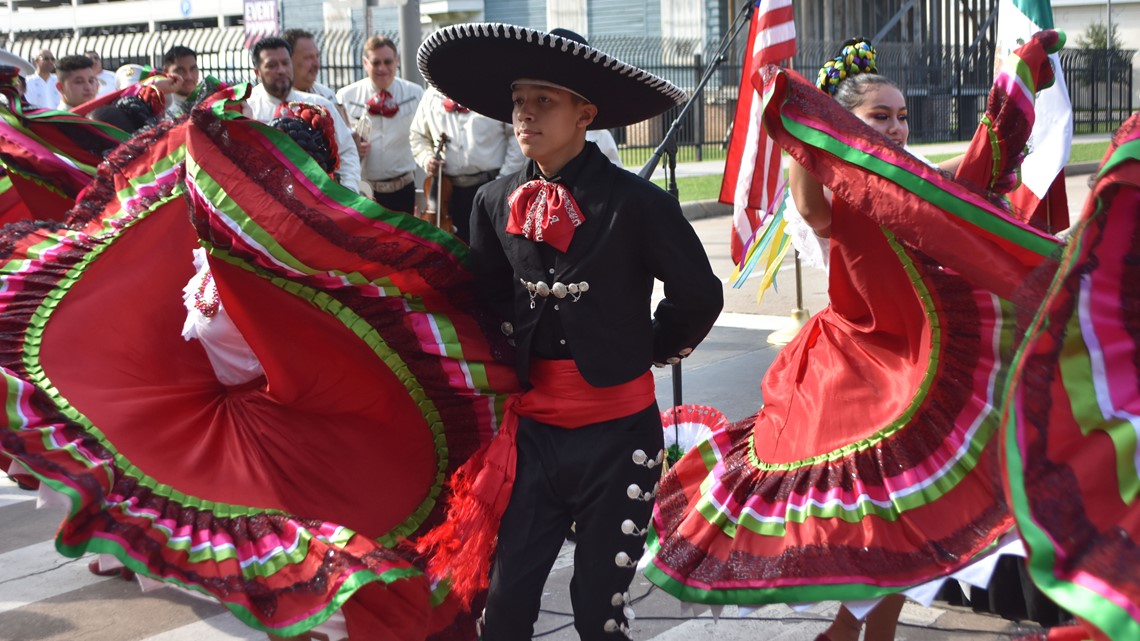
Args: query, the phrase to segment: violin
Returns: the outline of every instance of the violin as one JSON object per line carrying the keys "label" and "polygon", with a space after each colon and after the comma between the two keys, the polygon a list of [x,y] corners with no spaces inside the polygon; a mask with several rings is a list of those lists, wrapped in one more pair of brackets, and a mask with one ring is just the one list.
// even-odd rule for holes
{"label": "violin", "polygon": [[[447,209],[452,193],[452,183],[443,173],[442,162],[440,163],[437,175],[428,175],[423,184],[423,192],[425,196],[426,204],[424,211],[418,213],[419,218],[449,232],[454,232],[452,221]],[[443,149],[449,140],[447,133],[441,133],[432,156],[438,161],[442,161]]]}

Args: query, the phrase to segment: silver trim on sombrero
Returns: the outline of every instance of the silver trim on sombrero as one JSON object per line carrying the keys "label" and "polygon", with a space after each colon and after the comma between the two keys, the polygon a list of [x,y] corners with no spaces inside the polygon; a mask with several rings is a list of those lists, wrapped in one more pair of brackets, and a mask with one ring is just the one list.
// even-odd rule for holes
{"label": "silver trim on sombrero", "polygon": [[417,65],[426,82],[435,85],[426,69],[426,60],[431,51],[444,42],[474,37],[514,38],[521,41],[525,37],[528,43],[536,42],[540,46],[548,44],[552,49],[561,43],[561,50],[589,61],[592,55],[594,64],[601,64],[603,68],[628,76],[656,90],[678,104],[684,102],[686,95],[684,91],[667,80],[637,67],[624,62],[591,46],[533,29],[501,23],[466,23],[444,27],[429,35],[417,52]]}

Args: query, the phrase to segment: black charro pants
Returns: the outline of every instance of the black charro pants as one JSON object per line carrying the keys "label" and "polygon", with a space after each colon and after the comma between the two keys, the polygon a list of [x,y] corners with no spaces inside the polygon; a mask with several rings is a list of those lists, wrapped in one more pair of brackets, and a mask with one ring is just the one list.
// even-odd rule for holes
{"label": "black charro pants", "polygon": [[[577,524],[574,574],[570,587],[576,628],[583,641],[623,639],[628,623],[622,607],[642,552],[661,468],[658,456],[663,447],[663,432],[656,403],[626,418],[569,430],[522,418],[519,425],[517,471],[511,498],[501,523],[485,614],[483,641],[530,641],[538,615],[544,585],[572,522]],[[654,465],[634,462],[634,452],[640,449]],[[619,552],[629,558],[619,565]]]}
{"label": "black charro pants", "polygon": [[394,192],[386,193],[375,193],[373,199],[379,204],[390,211],[411,214],[414,212],[416,193],[415,183],[409,183],[408,185]]}

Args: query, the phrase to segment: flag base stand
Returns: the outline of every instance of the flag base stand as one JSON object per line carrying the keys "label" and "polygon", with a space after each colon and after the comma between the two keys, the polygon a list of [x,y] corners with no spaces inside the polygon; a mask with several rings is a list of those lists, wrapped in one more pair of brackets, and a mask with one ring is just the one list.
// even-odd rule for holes
{"label": "flag base stand", "polygon": [[772,345],[783,346],[791,341],[805,325],[810,316],[808,310],[804,309],[793,309],[790,315],[790,321],[788,325],[769,334],[767,338],[767,342]]}

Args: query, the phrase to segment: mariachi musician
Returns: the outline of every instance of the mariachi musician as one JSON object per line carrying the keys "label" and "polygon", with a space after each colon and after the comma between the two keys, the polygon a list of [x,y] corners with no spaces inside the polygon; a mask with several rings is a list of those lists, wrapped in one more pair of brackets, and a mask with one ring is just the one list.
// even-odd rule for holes
{"label": "mariachi musician", "polygon": [[424,89],[419,86],[396,76],[399,60],[395,43],[387,37],[374,36],[365,41],[362,61],[366,77],[341,89],[337,94],[338,103],[344,105],[359,141],[363,180],[370,186],[375,201],[389,210],[410,213],[414,211],[416,186],[414,174],[415,164],[409,144],[408,131]]}
{"label": "mariachi musician", "polygon": [[[452,187],[451,197],[445,208],[452,218],[456,235],[465,241],[469,241],[471,203],[478,188],[497,178],[515,173],[522,167],[524,159],[511,126],[472,111],[458,102],[429,87],[424,93],[411,124],[410,143],[417,164],[430,176],[437,176],[441,166]],[[442,161],[436,158],[436,148],[441,134],[445,133],[449,140],[446,146],[446,159]]]}

